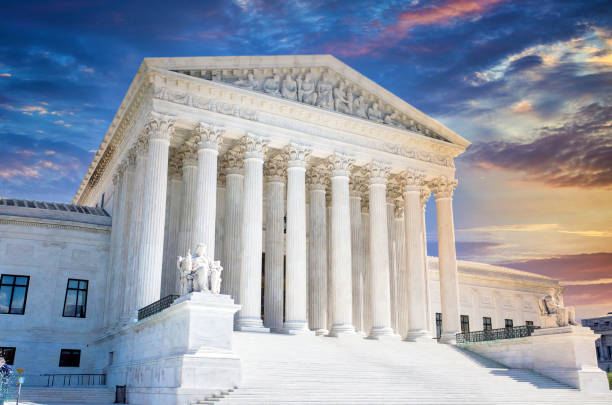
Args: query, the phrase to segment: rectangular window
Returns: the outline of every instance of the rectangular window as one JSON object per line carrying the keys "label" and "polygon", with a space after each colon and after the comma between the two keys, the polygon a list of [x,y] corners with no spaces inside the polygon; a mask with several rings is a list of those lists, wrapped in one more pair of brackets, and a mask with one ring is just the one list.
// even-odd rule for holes
{"label": "rectangular window", "polygon": [[0,314],[14,314],[23,315],[25,312],[29,282],[29,276],[24,276],[3,274],[0,279]]}
{"label": "rectangular window", "polygon": [[513,320],[511,319],[505,319],[505,328],[513,328]]}
{"label": "rectangular window", "polygon": [[4,357],[6,362],[9,366],[14,364],[14,360],[16,348],[14,347],[0,347],[0,356]]}
{"label": "rectangular window", "polygon": [[86,280],[69,279],[68,281],[65,299],[63,314],[64,317],[69,317],[86,318],[86,310],[88,286],[88,281]]}
{"label": "rectangular window", "polygon": [[488,331],[492,330],[492,324],[491,317],[483,317],[483,331]]}
{"label": "rectangular window", "polygon": [[469,316],[467,315],[460,315],[461,328],[461,332],[464,334],[470,333],[469,332]]}
{"label": "rectangular window", "polygon": [[80,362],[81,350],[71,349],[61,349],[59,367],[80,367]]}
{"label": "rectangular window", "polygon": [[533,327],[534,325],[533,321],[526,321],[526,326]]}
{"label": "rectangular window", "polygon": [[440,339],[441,338],[442,328],[442,314],[440,313],[436,313],[436,339]]}

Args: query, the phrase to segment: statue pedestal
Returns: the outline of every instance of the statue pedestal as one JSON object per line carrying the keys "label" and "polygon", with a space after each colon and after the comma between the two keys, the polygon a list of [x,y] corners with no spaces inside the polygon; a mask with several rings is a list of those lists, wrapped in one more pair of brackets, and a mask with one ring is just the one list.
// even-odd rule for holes
{"label": "statue pedestal", "polygon": [[538,329],[529,337],[488,341],[472,343],[462,343],[458,346],[498,362],[510,368],[530,369],[575,388],[588,392],[609,392],[608,381],[605,373],[598,368],[594,343],[598,336],[589,328],[571,325],[561,327]]}
{"label": "statue pedestal", "polygon": [[235,387],[240,383],[241,375],[240,358],[232,351],[233,320],[234,314],[240,308],[229,296],[206,293],[194,292],[177,299],[170,307],[152,316],[124,327],[113,339],[110,346],[113,351],[114,362],[108,369],[108,386],[127,385],[129,403],[153,405],[185,405],[202,400],[215,393]]}

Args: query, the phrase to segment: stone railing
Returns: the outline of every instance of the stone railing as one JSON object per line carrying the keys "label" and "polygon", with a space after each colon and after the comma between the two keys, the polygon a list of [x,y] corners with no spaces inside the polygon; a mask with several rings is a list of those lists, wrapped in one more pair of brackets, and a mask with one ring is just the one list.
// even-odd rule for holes
{"label": "stone railing", "polygon": [[460,333],[456,335],[457,343],[479,342],[505,339],[509,339],[527,337],[532,335],[533,331],[541,328],[538,326],[519,326],[515,327],[511,327],[464,333]]}

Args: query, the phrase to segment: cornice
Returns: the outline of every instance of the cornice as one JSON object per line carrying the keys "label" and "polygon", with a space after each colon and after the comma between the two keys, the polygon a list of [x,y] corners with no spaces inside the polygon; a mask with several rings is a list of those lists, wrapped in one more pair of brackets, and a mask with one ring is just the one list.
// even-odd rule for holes
{"label": "cornice", "polygon": [[0,225],[17,225],[29,227],[38,227],[54,229],[60,229],[81,231],[95,233],[110,234],[111,228],[110,226],[83,223],[68,221],[60,221],[36,218],[34,219],[30,218],[6,216],[2,216],[0,219]]}

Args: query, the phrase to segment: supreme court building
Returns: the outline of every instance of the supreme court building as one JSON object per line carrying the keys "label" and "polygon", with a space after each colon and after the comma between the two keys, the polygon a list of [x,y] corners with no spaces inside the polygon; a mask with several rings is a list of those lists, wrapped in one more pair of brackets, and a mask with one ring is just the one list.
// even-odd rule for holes
{"label": "supreme court building", "polygon": [[[167,327],[142,338],[149,325],[179,314],[181,306],[204,305],[211,311],[228,312],[235,331],[326,335],[332,337],[361,336],[373,339],[399,338],[411,342],[456,343],[457,333],[541,324],[540,300],[546,295],[563,299],[558,280],[506,268],[456,260],[452,197],[456,184],[454,160],[470,145],[468,141],[330,55],[146,58],[137,72],[71,204],[0,200],[0,237],[2,285],[12,295],[0,297],[0,318],[8,334],[0,336],[0,348],[13,355],[15,364],[21,364],[39,374],[63,372],[62,358],[83,373],[117,374],[112,383],[142,389],[142,394],[163,379],[150,370],[154,360],[135,360],[134,354],[155,343],[155,334],[171,333]],[[188,297],[146,321],[138,311],[160,302],[171,303],[183,292],[176,259],[204,243],[207,255],[223,265],[220,304]],[[436,204],[439,258],[427,258],[425,204]],[[216,349],[215,359],[233,360],[230,343]],[[203,360],[208,354],[192,348],[186,351]],[[180,339],[181,330],[175,326],[172,339]],[[125,340],[140,333],[138,340]],[[155,403],[149,398],[137,403]]]}

